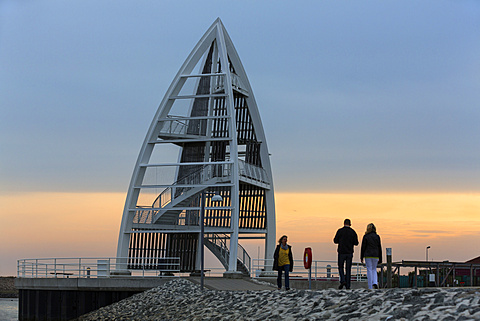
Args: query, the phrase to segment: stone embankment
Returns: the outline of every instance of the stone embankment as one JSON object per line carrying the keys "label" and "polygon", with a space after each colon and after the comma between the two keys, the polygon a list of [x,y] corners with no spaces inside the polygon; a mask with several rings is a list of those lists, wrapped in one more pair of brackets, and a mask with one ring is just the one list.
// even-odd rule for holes
{"label": "stone embankment", "polygon": [[363,320],[480,320],[480,288],[463,288],[449,289],[441,288],[370,290],[363,289],[351,290],[339,290],[331,289],[318,291],[300,290],[280,291],[276,290],[250,291],[220,291],[206,290],[202,293],[199,286],[183,279],[174,279],[164,285],[133,296],[80,317],[78,321],[99,320],[296,320],[348,320],[352,319]]}
{"label": "stone embankment", "polygon": [[15,281],[15,277],[0,277],[0,298],[18,298],[18,291],[15,287],[14,283]]}

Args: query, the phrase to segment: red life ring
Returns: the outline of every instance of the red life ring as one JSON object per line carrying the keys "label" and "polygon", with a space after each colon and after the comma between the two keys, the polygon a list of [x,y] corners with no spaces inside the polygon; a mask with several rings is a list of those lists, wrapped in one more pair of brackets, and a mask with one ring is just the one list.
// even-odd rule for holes
{"label": "red life ring", "polygon": [[305,269],[310,269],[312,264],[313,259],[312,256],[312,252],[310,247],[306,247],[304,253],[304,265]]}

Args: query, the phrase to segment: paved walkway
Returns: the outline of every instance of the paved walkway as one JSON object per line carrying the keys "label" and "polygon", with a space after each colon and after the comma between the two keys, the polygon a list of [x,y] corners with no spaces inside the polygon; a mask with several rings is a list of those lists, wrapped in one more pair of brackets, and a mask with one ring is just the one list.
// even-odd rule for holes
{"label": "paved walkway", "polygon": [[[256,283],[247,278],[239,279],[234,279],[219,277],[204,277],[204,284],[206,288],[214,290],[242,291],[253,290],[275,290],[274,286],[265,285]],[[189,277],[188,279],[195,283],[200,284],[200,277]]]}

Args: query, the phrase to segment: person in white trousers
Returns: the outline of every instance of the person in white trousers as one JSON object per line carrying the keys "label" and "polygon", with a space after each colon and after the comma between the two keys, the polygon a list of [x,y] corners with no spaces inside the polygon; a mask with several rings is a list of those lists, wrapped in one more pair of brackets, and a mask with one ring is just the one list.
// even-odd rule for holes
{"label": "person in white trousers", "polygon": [[379,236],[376,232],[375,224],[371,223],[367,225],[367,228],[362,240],[361,251],[361,258],[362,264],[365,258],[365,263],[367,270],[368,289],[374,289],[372,288],[378,289],[377,270],[377,264],[382,263],[382,254],[381,241]]}

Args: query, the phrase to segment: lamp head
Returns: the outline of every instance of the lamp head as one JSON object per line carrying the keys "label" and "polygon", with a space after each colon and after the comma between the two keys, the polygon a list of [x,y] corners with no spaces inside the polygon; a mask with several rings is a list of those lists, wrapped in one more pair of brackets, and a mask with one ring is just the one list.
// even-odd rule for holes
{"label": "lamp head", "polygon": [[217,194],[216,194],[210,199],[214,202],[219,202],[223,201],[223,199],[221,195]]}

